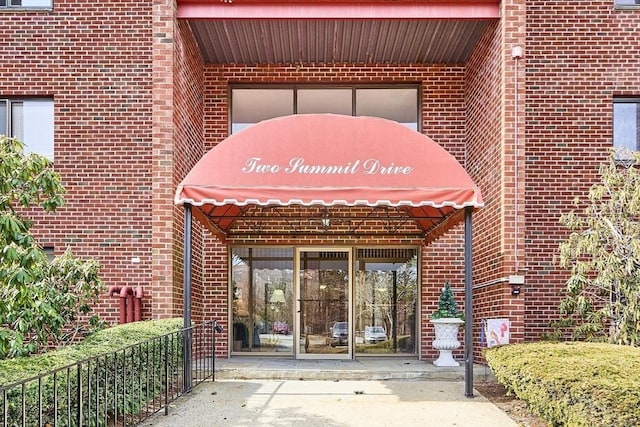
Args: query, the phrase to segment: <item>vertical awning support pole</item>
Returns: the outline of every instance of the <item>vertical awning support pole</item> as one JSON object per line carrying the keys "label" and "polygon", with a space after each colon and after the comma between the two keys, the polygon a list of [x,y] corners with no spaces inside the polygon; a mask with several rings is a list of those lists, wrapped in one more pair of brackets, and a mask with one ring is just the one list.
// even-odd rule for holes
{"label": "vertical awning support pole", "polygon": [[472,266],[472,207],[465,207],[464,249],[465,283],[465,324],[464,345],[465,367],[465,397],[473,397],[473,299]]}
{"label": "vertical awning support pole", "polygon": [[191,238],[192,230],[192,208],[190,204],[184,204],[184,267],[183,290],[183,386],[183,391],[186,392],[190,391],[192,387],[192,373],[191,318],[191,278],[192,256]]}

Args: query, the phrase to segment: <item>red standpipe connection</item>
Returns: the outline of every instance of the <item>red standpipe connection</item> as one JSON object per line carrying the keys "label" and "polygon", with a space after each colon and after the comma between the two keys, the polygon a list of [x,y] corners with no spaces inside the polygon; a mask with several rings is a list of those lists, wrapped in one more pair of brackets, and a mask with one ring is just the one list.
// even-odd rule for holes
{"label": "red standpipe connection", "polygon": [[133,287],[128,285],[124,286],[112,285],[109,289],[108,293],[110,297],[117,296],[120,298],[119,309],[119,323],[122,324],[141,320],[141,300],[144,295],[142,286],[138,286],[134,289]]}

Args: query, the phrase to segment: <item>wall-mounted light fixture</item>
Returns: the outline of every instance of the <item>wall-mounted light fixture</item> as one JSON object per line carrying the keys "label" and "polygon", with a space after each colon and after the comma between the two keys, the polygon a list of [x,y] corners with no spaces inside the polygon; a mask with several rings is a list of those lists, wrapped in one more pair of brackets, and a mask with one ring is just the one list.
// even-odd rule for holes
{"label": "wall-mounted light fixture", "polygon": [[510,276],[509,277],[509,284],[511,287],[511,295],[516,296],[520,294],[521,292],[521,286],[523,286],[525,282],[525,279],[523,275],[512,275]]}
{"label": "wall-mounted light fixture", "polygon": [[512,49],[512,58],[514,59],[518,59],[522,57],[523,53],[522,47],[520,46],[514,46]]}
{"label": "wall-mounted light fixture", "polygon": [[324,210],[320,219],[320,224],[324,231],[327,231],[331,226],[331,220],[330,213],[328,209],[324,209]]}

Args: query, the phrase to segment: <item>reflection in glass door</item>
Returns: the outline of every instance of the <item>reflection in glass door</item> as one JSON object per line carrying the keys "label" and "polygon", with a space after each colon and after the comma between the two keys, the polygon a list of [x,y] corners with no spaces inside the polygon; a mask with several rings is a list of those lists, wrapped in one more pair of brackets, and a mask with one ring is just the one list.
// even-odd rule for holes
{"label": "reflection in glass door", "polygon": [[294,309],[293,280],[294,252],[292,247],[257,247],[253,248],[237,247],[232,249],[231,272],[231,291],[232,299],[231,308],[232,320],[230,329],[231,349],[234,354],[250,352],[259,353],[293,354],[293,329]]}
{"label": "reflection in glass door", "polygon": [[417,250],[412,248],[360,248],[356,252],[355,306],[354,317],[356,354],[393,354],[397,353],[414,354],[417,348],[416,320],[417,304]]}
{"label": "reflection in glass door", "polygon": [[350,250],[333,250],[299,249],[297,258],[298,266],[298,325],[296,338],[298,343],[297,356],[301,358],[350,358],[352,353],[352,336],[350,305],[350,281],[351,273]]}

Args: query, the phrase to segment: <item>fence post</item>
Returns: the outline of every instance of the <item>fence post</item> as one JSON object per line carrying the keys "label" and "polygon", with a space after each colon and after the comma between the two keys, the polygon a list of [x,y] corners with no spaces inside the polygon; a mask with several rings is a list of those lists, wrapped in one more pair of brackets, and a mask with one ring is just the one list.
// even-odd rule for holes
{"label": "fence post", "polygon": [[[168,415],[169,405],[168,406],[169,400],[169,350],[168,337],[166,334],[163,339],[164,343],[164,349],[165,353],[164,360],[164,375],[165,379],[164,384],[164,411],[165,415]],[[162,358],[162,354],[160,351],[160,355]]]}
{"label": "fence post", "polygon": [[82,364],[78,362],[77,369],[77,385],[78,383],[77,390],[77,425],[79,426],[83,425],[83,420],[82,389],[83,386],[82,381]]}
{"label": "fence post", "polygon": [[223,327],[222,325],[218,325],[217,320],[214,320],[213,325],[213,329],[212,350],[212,381],[215,381],[215,366],[216,352],[215,354],[216,346],[216,333],[222,333],[223,331]]}
{"label": "fence post", "polygon": [[3,402],[3,426],[7,426],[8,424],[8,412],[9,414],[8,406],[8,402],[7,389],[3,389],[3,398],[2,396]]}
{"label": "fence post", "polygon": [[186,393],[192,390],[192,386],[193,373],[192,360],[192,328],[188,328],[183,331],[183,392]]}
{"label": "fence post", "polygon": [[218,325],[217,326],[217,321],[214,320],[212,324],[212,346],[211,350],[212,358],[212,381],[215,381],[215,353],[216,333],[217,329]]}

